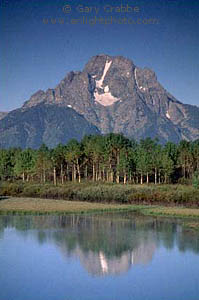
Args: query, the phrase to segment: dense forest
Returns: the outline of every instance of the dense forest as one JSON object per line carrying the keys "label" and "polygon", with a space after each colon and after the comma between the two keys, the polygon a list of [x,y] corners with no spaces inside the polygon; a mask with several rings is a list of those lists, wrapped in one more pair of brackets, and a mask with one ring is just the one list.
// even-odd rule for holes
{"label": "dense forest", "polygon": [[0,149],[0,179],[3,181],[12,181],[19,180],[44,183],[51,182],[55,184],[64,184],[65,181],[81,182],[82,180],[123,183],[137,183],[135,184],[152,183],[156,184],[165,183],[184,183],[198,181],[199,163],[199,140],[192,142],[182,141],[177,145],[170,142],[164,145],[159,144],[158,141],[147,138],[138,142],[130,140],[122,135],[112,133],[104,136],[99,135],[89,136],[85,136],[81,142],[72,139],[67,145],[59,144],[55,149],[48,149],[44,144],[38,150],[28,149],[23,150],[19,148]]}

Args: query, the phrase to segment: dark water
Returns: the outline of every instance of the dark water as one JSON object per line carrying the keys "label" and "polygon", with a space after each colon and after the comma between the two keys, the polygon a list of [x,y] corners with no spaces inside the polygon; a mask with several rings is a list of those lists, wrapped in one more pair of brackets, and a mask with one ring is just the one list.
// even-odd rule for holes
{"label": "dark water", "polygon": [[184,229],[180,221],[165,219],[158,219],[139,216],[132,214],[100,214],[102,215],[79,216],[0,216],[0,300],[199,300],[199,234]]}

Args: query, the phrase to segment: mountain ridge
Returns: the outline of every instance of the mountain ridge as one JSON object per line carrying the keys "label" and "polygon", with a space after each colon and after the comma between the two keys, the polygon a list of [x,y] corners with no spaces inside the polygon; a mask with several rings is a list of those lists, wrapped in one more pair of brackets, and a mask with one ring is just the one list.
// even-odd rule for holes
{"label": "mountain ridge", "polygon": [[79,141],[83,138],[85,134],[100,134],[99,130],[91,124],[83,117],[70,108],[61,108],[56,105],[45,105],[41,103],[28,109],[17,109],[9,113],[0,123],[0,147],[3,148],[15,147],[28,148],[39,148],[44,142],[48,147],[52,148],[60,143],[65,144],[71,139],[74,138]]}
{"label": "mountain ridge", "polygon": [[[157,77],[154,71],[148,68],[140,68],[136,66],[132,60],[121,56],[112,56],[104,54],[100,54],[92,57],[86,64],[82,71],[72,71],[67,74],[54,89],[47,89],[46,92],[40,90],[33,94],[28,101],[25,102],[21,109],[22,112],[40,104],[47,105],[55,105],[61,108],[68,108],[80,115],[103,134],[111,132],[117,133],[121,133],[130,138],[138,139],[149,137],[153,138],[157,137],[162,143],[169,141],[174,142],[178,142],[183,139],[188,140],[194,140],[199,138],[199,107],[182,103],[173,96],[158,82]],[[5,117],[0,123],[5,122]]]}

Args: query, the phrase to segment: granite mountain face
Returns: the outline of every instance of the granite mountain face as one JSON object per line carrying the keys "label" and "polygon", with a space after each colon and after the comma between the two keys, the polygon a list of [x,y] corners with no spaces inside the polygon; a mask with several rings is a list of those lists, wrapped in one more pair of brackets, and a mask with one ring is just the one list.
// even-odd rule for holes
{"label": "granite mountain face", "polygon": [[0,121],[0,147],[3,148],[15,147],[28,148],[39,148],[44,143],[51,148],[60,143],[65,144],[71,139],[74,138],[80,141],[86,134],[100,134],[99,130],[95,126],[91,124],[82,116],[70,108],[60,107],[56,105],[49,105],[41,103],[27,109],[18,109],[11,112]]}
{"label": "granite mountain face", "polygon": [[[56,108],[63,111],[62,118],[58,118],[58,127],[60,122],[64,122],[64,119],[74,115],[82,116],[89,126],[93,126],[91,131],[95,130],[104,134],[111,132],[121,133],[130,138],[139,139],[148,137],[157,138],[163,143],[167,141],[178,142],[183,139],[188,140],[194,140],[199,138],[199,107],[183,104],[177,100],[162,87],[153,71],[147,68],[142,69],[138,67],[129,59],[119,56],[114,57],[102,54],[91,58],[84,68],[82,72],[71,72],[53,89],[49,89],[45,92],[40,90],[31,97],[18,112],[22,114],[31,109],[32,113],[38,113],[33,108],[39,106],[47,106],[49,111]],[[8,123],[6,129],[2,130],[2,125],[6,123],[10,116],[11,112],[2,120],[0,120],[0,145],[6,145],[7,136],[6,132],[12,132],[11,128],[16,126],[14,118],[12,118],[14,124]],[[55,139],[51,142],[51,146],[57,145],[59,139],[55,131]],[[24,134],[31,135],[31,130],[24,129]],[[71,127],[70,137],[75,137]],[[84,129],[84,134],[90,134],[89,130]],[[68,108],[70,109],[66,117],[64,113]],[[61,127],[64,136],[64,127]],[[42,139],[34,145],[41,143]]]}

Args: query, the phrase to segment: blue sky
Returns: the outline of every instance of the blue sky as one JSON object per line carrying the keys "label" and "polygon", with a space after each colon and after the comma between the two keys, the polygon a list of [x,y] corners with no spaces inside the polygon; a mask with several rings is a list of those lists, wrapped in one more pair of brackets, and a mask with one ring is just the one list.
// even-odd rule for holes
{"label": "blue sky", "polygon": [[[71,70],[82,70],[84,66],[91,56],[103,53],[111,55],[122,55],[132,59],[135,64],[140,67],[149,67],[155,71],[160,82],[165,88],[179,100],[185,103],[199,105],[198,87],[199,71],[199,0],[109,0],[89,0],[85,1],[77,0],[0,0],[0,80],[1,84],[0,95],[0,111],[8,111],[19,107],[34,93],[40,89],[44,90],[55,87],[59,82]],[[87,15],[87,20],[91,20],[95,17],[111,18],[111,16],[117,20],[125,17],[128,20],[147,20],[152,18],[158,20],[157,24],[79,24],[83,17]],[[139,13],[108,12],[104,11],[104,5],[114,8],[121,5],[122,1],[123,6],[138,7]],[[68,14],[62,10],[65,5],[70,5],[72,11]],[[88,7],[100,9],[97,16],[95,12],[86,12]],[[84,13],[77,10],[79,5],[84,8]],[[79,20],[77,24],[70,24],[72,19]],[[51,24],[51,19],[56,20],[56,24]],[[43,18],[49,22],[44,25]],[[63,24],[58,23],[64,20]]]}

